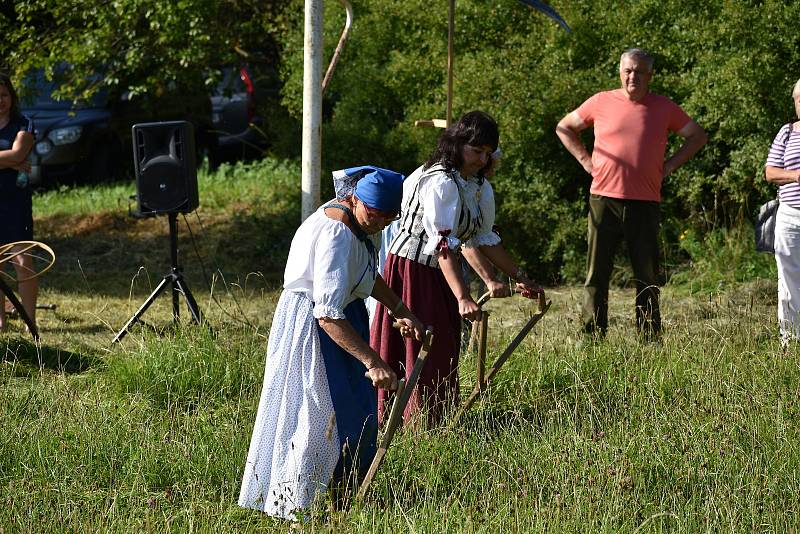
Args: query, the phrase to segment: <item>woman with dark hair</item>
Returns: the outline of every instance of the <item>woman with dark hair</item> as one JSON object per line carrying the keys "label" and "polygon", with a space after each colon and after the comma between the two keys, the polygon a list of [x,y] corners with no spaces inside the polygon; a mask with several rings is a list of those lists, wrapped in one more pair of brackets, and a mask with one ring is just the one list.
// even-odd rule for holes
{"label": "woman with dark hair", "polygon": [[[401,297],[398,310],[379,305],[371,326],[371,345],[396,373],[410,373],[421,345],[417,340],[403,339],[393,330],[391,315],[402,312],[406,305],[422,323],[433,327],[434,339],[428,358],[405,414],[406,419],[417,412],[426,411],[428,425],[437,425],[447,404],[458,402],[457,370],[460,348],[461,319],[479,319],[480,309],[471,296],[462,274],[460,246],[476,247],[491,263],[516,281],[517,289],[532,295],[542,291],[505,251],[499,235],[492,231],[495,215],[493,189],[485,177],[492,166],[492,155],[498,148],[499,130],[493,118],[481,111],[471,111],[443,133],[435,151],[428,161],[409,176],[404,183],[400,226],[390,246],[383,276],[390,288]],[[379,393],[379,415],[388,392],[382,389]]]}
{"label": "woman with dark hair", "polygon": [[[31,189],[21,173],[30,172],[30,165],[26,159],[32,148],[34,142],[32,121],[20,113],[18,96],[10,79],[6,74],[0,74],[0,216],[3,222],[0,226],[0,245],[18,241],[33,240],[32,200]],[[35,323],[35,312],[38,287],[36,278],[19,283],[19,290],[24,308],[31,320]],[[31,259],[24,255],[18,255],[12,260],[19,279],[30,275],[32,266]],[[6,329],[5,296],[0,291],[0,331]]]}

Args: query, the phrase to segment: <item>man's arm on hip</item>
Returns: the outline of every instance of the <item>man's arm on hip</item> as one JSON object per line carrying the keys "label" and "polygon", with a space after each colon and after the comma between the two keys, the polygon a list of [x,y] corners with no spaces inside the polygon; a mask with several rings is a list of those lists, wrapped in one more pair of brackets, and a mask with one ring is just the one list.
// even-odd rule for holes
{"label": "man's arm on hip", "polygon": [[592,160],[590,155],[580,138],[579,133],[588,127],[575,110],[563,117],[556,127],[556,133],[564,146],[575,158],[583,167],[586,172],[592,174]]}
{"label": "man's arm on hip", "polygon": [[677,134],[685,139],[683,144],[664,164],[664,176],[667,176],[676,170],[690,159],[706,144],[708,137],[704,129],[691,119]]}

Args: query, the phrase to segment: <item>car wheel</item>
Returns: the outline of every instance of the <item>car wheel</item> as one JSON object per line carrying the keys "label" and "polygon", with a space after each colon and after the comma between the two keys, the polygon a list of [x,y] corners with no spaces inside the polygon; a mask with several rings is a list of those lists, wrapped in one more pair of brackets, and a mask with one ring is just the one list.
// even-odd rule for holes
{"label": "car wheel", "polygon": [[201,166],[204,158],[208,157],[208,169],[213,170],[218,168],[221,162],[219,155],[217,135],[211,133],[207,127],[201,127],[197,129],[196,138],[196,143],[197,157],[196,162],[198,167]]}
{"label": "car wheel", "polygon": [[88,160],[84,175],[86,180],[91,183],[96,183],[110,181],[123,177],[130,170],[124,165],[128,162],[128,158],[123,157],[121,145],[118,140],[111,140],[104,146],[98,147]]}
{"label": "car wheel", "polygon": [[218,169],[222,162],[222,158],[218,148],[209,148],[207,152],[209,170],[214,170]]}

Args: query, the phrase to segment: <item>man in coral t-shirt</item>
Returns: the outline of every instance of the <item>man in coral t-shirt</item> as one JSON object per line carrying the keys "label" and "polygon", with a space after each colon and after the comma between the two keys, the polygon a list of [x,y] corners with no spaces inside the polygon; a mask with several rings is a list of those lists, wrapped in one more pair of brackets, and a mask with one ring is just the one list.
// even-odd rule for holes
{"label": "man in coral t-shirt", "polygon": [[[586,332],[604,336],[608,325],[608,287],[616,248],[621,240],[625,239],[636,282],[636,319],[638,328],[649,338],[657,338],[661,330],[657,276],[659,265],[658,237],[660,222],[661,185],[663,178],[688,161],[707,141],[706,132],[676,104],[667,98],[648,92],[653,70],[653,58],[643,50],[634,48],[624,51],[620,60],[621,89],[597,93],[559,121],[556,131],[562,143],[592,177],[589,203],[587,272],[583,313],[583,324]],[[683,145],[665,161],[667,140],[670,133],[676,133],[685,139]],[[590,155],[579,136],[580,131],[593,126],[595,136],[594,148]]]}

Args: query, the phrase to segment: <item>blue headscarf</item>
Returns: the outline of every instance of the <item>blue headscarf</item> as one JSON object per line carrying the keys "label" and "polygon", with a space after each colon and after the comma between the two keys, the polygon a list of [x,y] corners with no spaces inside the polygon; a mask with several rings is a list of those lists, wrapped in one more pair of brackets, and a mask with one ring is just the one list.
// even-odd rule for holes
{"label": "blue headscarf", "polygon": [[388,213],[394,213],[400,210],[402,199],[402,184],[405,177],[397,172],[373,166],[360,166],[333,172],[335,189],[338,199],[354,193],[366,206]]}

